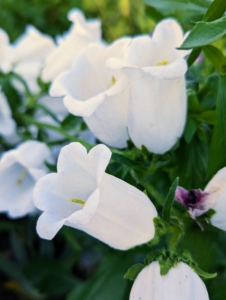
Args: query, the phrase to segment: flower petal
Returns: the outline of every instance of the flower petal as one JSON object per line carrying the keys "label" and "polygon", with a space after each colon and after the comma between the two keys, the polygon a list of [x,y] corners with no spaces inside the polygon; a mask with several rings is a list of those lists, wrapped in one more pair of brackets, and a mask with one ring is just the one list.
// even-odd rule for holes
{"label": "flower petal", "polygon": [[207,290],[204,284],[197,274],[187,265],[181,262],[171,269],[167,275],[161,276],[159,262],[155,261],[143,269],[138,275],[133,285],[130,295],[130,300],[139,300],[137,299],[148,300],[150,299],[155,300],[174,300],[178,299],[183,300],[209,300]]}

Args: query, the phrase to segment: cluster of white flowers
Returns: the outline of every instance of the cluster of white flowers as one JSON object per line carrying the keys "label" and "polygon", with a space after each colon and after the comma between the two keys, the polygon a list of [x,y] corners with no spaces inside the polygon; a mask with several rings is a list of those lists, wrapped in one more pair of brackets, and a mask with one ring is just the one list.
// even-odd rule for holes
{"label": "cluster of white flowers", "polygon": [[[57,98],[42,97],[39,102],[55,113],[60,121],[69,113],[82,117],[92,133],[103,143],[116,148],[125,148],[130,138],[138,149],[144,145],[150,152],[161,154],[171,149],[183,133],[186,120],[187,105],[185,79],[187,66],[184,58],[189,52],[176,49],[182,44],[184,37],[180,26],[174,19],[167,19],[159,23],[151,36],[144,35],[133,38],[128,37],[122,38],[108,46],[101,38],[101,23],[97,20],[87,21],[80,11],[74,9],[68,13],[68,19],[73,23],[68,32],[57,38],[57,42],[40,32],[32,26],[28,26],[25,33],[14,44],[10,44],[6,33],[0,29],[0,71],[5,72],[12,71],[22,76],[33,94],[38,93],[40,89],[36,78],[41,77],[44,82],[51,82],[50,95]],[[62,149],[59,156],[57,166],[58,173],[47,174],[45,163],[50,157],[50,150],[43,142],[27,141],[16,148],[3,154],[0,163],[0,212],[6,212],[12,218],[20,217],[35,211],[35,206],[43,212],[37,223],[38,234],[44,239],[52,239],[64,224],[84,231],[116,249],[124,250],[150,241],[155,236],[154,218],[158,216],[155,207],[145,194],[131,185],[105,172],[111,157],[111,151],[103,144],[98,145],[88,152],[80,143],[71,143]],[[208,299],[206,288],[194,271],[186,264],[180,263],[169,271],[166,276],[161,276],[158,263],[154,262],[142,270],[135,281],[130,296],[130,300],[163,299]],[[226,230],[224,195],[226,191],[226,167],[213,178],[204,191],[198,190],[189,192],[178,186],[176,193],[176,200],[183,204],[194,219],[212,207],[216,212],[211,221],[214,226]],[[4,137],[15,132],[15,125],[7,100],[0,90],[0,135]],[[53,120],[37,112],[36,119],[42,123],[55,124]],[[15,79],[14,86],[23,93],[25,88]],[[51,138],[57,139],[59,135]]]}

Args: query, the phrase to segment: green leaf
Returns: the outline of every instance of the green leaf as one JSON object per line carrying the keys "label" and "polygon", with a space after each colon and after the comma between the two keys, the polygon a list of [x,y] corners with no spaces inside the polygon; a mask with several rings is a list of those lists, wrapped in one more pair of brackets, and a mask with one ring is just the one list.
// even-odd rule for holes
{"label": "green leaf", "polygon": [[210,148],[209,166],[208,171],[208,178],[209,178],[221,168],[226,166],[226,75],[222,76],[220,76],[218,90],[216,113],[216,124],[215,124],[212,138]]}
{"label": "green leaf", "polygon": [[189,49],[204,46],[212,43],[223,37],[226,33],[226,16],[211,22],[206,22],[202,21],[197,23],[187,38],[183,43],[180,49]]}
{"label": "green leaf", "polygon": [[111,158],[112,160],[128,167],[134,169],[142,171],[144,171],[145,168],[141,165],[135,161],[132,160],[122,155],[117,153],[113,153]]}
{"label": "green leaf", "polygon": [[169,190],[164,207],[163,212],[163,220],[169,223],[171,223],[171,217],[170,213],[171,209],[174,199],[176,189],[178,185],[179,180],[178,176],[174,181],[172,185]]}
{"label": "green leaf", "polygon": [[202,49],[205,55],[210,62],[215,68],[218,72],[223,73],[225,73],[226,71],[226,60],[222,52],[217,48],[211,45],[206,45],[208,46],[203,46]]}
{"label": "green leaf", "polygon": [[175,171],[172,176],[180,176],[180,185],[187,189],[199,188],[203,188],[206,184],[206,174],[208,159],[208,144],[202,141],[195,135],[191,142],[188,144],[182,140],[180,147],[176,153],[177,157],[176,167]]}
{"label": "green leaf", "polygon": [[209,111],[205,111],[198,116],[198,120],[201,122],[211,125],[215,125],[216,116],[216,112],[215,110],[211,110]]}
{"label": "green leaf", "polygon": [[207,22],[213,21],[221,17],[224,13],[226,9],[226,1],[224,0],[214,0],[210,5],[206,13],[203,18],[203,21],[209,21]]}
{"label": "green leaf", "polygon": [[144,0],[145,3],[151,6],[160,11],[163,15],[168,16],[174,16],[179,20],[186,22],[196,21],[200,20],[205,13],[211,2],[210,0],[157,0],[159,1],[153,0]]}
{"label": "green leaf", "polygon": [[197,129],[197,126],[194,120],[190,119],[188,119],[185,129],[184,134],[184,138],[187,144],[189,144],[191,141]]}
{"label": "green leaf", "polygon": [[198,48],[194,48],[190,54],[187,60],[188,67],[190,67],[196,60],[200,54],[201,53],[201,49],[200,47]]}
{"label": "green leaf", "polygon": [[[203,21],[210,22],[215,20],[221,17],[223,14],[226,8],[226,1],[224,0],[216,0],[211,3],[202,20]],[[198,57],[201,52],[201,48],[200,47],[198,48],[193,49],[187,60],[188,66],[189,67],[193,64]]]}
{"label": "green leaf", "polygon": [[139,263],[137,264],[136,264],[130,267],[124,276],[125,279],[135,280],[138,275],[140,272],[145,266],[144,264]]}

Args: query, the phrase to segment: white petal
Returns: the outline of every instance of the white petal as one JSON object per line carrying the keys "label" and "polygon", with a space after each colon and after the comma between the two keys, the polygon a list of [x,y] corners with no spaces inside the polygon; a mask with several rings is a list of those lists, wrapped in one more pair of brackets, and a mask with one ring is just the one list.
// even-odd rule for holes
{"label": "white petal", "polygon": [[211,219],[211,223],[216,227],[226,231],[226,220],[225,216],[226,212],[226,167],[218,171],[216,174],[208,184],[204,191],[208,193],[208,195],[207,202],[209,207],[216,211],[215,212],[215,213]]}
{"label": "white petal", "polygon": [[93,114],[98,107],[105,99],[105,94],[103,93],[100,94],[88,100],[90,101],[80,101],[70,96],[66,96],[64,99],[64,104],[70,113],[76,116],[89,117]]}
{"label": "white petal", "polygon": [[89,118],[84,118],[85,121],[89,128],[98,139],[108,145],[113,147],[120,148],[125,148],[129,139],[127,128],[127,116],[128,106],[129,92],[129,88],[125,88],[121,93],[114,95],[110,97],[106,97],[105,101],[103,102]]}
{"label": "white petal", "polygon": [[19,152],[19,155],[24,164],[25,165],[29,168],[38,168],[43,166],[46,159],[47,160],[48,159],[50,155],[50,151],[48,147],[44,143],[36,141],[27,141],[20,144],[17,148]]}
{"label": "white petal", "polygon": [[88,155],[86,148],[79,143],[75,143],[71,143],[63,148],[60,153],[57,166],[58,172],[64,172],[78,174],[82,175],[84,172],[84,176],[88,176],[88,175],[93,177],[98,184],[110,160],[111,155],[111,151],[104,145],[98,145],[91,149]]}
{"label": "white petal", "polygon": [[171,80],[161,80],[146,74],[142,71],[130,69],[130,84],[131,88],[130,97],[130,102],[128,116],[128,124],[129,134],[132,140],[139,149],[143,145],[147,147],[149,151],[161,154],[169,150],[176,142],[178,138],[182,135],[186,119],[186,96],[185,81],[183,77],[179,79]]}
{"label": "white petal", "polygon": [[182,29],[180,25],[176,20],[172,19],[165,19],[157,24],[153,33],[152,37],[155,42],[164,44],[169,47],[173,47],[175,48],[180,47],[183,41],[183,33]]}
{"label": "white petal", "polygon": [[187,265],[181,262],[174,267],[170,269],[169,274],[162,276],[160,274],[160,268],[158,262],[153,262],[142,270],[139,274],[134,283],[130,295],[130,300],[161,300],[201,300],[209,300],[207,290],[204,284],[197,274]]}
{"label": "white petal", "polygon": [[61,219],[55,215],[50,214],[52,213],[44,212],[39,218],[37,222],[37,227],[36,227],[38,235],[41,237],[45,239],[50,240],[54,238],[54,237],[64,224],[66,221],[66,219]]}
{"label": "white petal", "polygon": [[146,243],[154,237],[155,229],[154,230],[153,218],[157,216],[157,212],[151,201],[147,197],[146,195],[134,187],[119,179],[105,173],[100,184],[100,200],[95,214],[89,222],[80,227],[80,229],[108,244],[110,246],[121,250],[125,250],[140,244]]}
{"label": "white petal", "polygon": [[141,70],[145,71],[148,74],[152,76],[156,77],[160,79],[167,79],[165,80],[176,79],[182,77],[186,73],[187,69],[187,65],[185,60],[183,58],[179,58],[181,59],[178,59],[172,63],[165,66],[146,67]]}
{"label": "white petal", "polygon": [[15,42],[15,46],[16,54],[17,54],[16,61],[29,60],[37,60],[41,61],[45,59],[46,55],[47,55],[53,51],[55,47],[54,43],[51,37],[48,36],[43,34],[34,27],[35,26],[28,25],[24,34]]}

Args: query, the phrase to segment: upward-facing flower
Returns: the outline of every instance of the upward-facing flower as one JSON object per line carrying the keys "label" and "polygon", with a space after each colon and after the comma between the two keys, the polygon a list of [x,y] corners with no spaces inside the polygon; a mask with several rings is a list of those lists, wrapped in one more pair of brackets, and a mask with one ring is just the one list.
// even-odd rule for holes
{"label": "upward-facing flower", "polygon": [[10,109],[9,105],[5,96],[1,90],[1,85],[0,87],[0,135],[6,137],[12,134],[15,130],[16,125],[14,120],[12,117],[11,109]]}
{"label": "upward-facing flower", "polygon": [[186,92],[184,75],[187,69],[186,63],[183,57],[187,52],[175,49],[180,46],[183,40],[183,34],[180,26],[176,21],[169,19],[159,23],[156,27],[152,37],[147,35],[134,38],[127,46],[124,51],[122,59],[109,59],[108,66],[111,70],[122,69],[128,74],[131,89],[130,93],[128,111],[128,129],[130,137],[137,147],[139,148],[143,145],[147,147],[149,151],[162,154],[170,149],[181,135],[184,128],[186,117]]}
{"label": "upward-facing flower", "polygon": [[12,218],[22,217],[23,216],[34,211],[35,207],[33,203],[33,190],[37,180],[47,173],[44,163],[50,156],[50,151],[46,145],[40,142],[34,141],[26,141],[14,150],[10,150],[4,154],[0,162],[0,212],[6,212]]}
{"label": "upward-facing flower", "polygon": [[72,66],[72,70],[64,73],[55,80],[50,90],[51,96],[59,96],[66,95],[64,99],[64,103],[69,112],[77,116],[82,116],[90,129],[98,139],[110,146],[121,148],[126,147],[128,138],[127,127],[128,98],[129,96],[128,79],[125,73],[121,70],[113,71],[109,71],[106,66],[106,61],[112,57],[121,57],[124,48],[130,40],[129,38],[120,39],[108,47],[100,45],[91,45],[79,55],[77,59]]}
{"label": "upward-facing flower", "polygon": [[59,156],[57,165],[58,173],[51,174],[47,175],[38,181],[34,191],[35,205],[44,212],[40,217],[37,224],[37,231],[40,236],[46,239],[52,239],[63,225],[67,225],[82,230],[106,243],[112,247],[124,250],[147,242],[153,238],[154,234],[154,229],[153,218],[157,216],[156,209],[146,195],[134,187],[123,181],[104,172],[111,157],[111,151],[104,145],[98,145],[87,153],[86,149],[79,143],[72,143],[63,148]]}
{"label": "upward-facing flower", "polygon": [[130,300],[197,300],[209,300],[207,290],[204,284],[197,274],[192,270],[190,266],[182,262],[179,263],[174,267],[170,269],[167,275],[160,276],[160,269],[159,262],[155,261],[143,269],[138,275],[133,285],[130,295]]}
{"label": "upward-facing flower", "polygon": [[81,11],[77,9],[72,9],[68,14],[68,19],[73,23],[71,27],[68,32],[58,39],[58,44],[56,50],[49,55],[46,60],[46,65],[43,70],[42,75],[42,79],[46,82],[52,81],[54,79],[63,72],[69,70],[73,62],[82,51],[91,43],[100,43],[101,36],[100,21],[98,20],[94,20],[86,21],[85,17]]}

